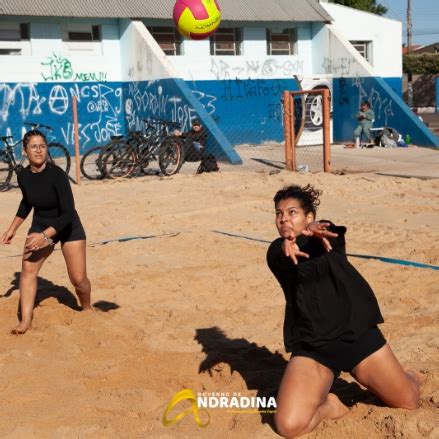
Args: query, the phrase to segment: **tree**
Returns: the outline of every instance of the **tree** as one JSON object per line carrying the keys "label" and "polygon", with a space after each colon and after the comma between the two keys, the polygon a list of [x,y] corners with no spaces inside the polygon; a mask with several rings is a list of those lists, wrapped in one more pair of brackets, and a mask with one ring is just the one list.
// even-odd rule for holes
{"label": "tree", "polygon": [[383,5],[376,2],[376,0],[331,0],[331,2],[358,9],[369,12],[379,15],[383,15],[387,12],[387,8]]}

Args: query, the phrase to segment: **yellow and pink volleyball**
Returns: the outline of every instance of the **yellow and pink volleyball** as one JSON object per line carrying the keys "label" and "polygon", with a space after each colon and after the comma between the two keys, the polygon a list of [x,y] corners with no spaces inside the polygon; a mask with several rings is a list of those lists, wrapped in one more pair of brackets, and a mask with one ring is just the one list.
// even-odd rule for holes
{"label": "yellow and pink volleyball", "polygon": [[216,0],[177,0],[173,10],[173,18],[179,32],[184,36],[188,38],[198,40],[207,38],[213,34],[217,29],[220,23],[221,17],[220,9]]}

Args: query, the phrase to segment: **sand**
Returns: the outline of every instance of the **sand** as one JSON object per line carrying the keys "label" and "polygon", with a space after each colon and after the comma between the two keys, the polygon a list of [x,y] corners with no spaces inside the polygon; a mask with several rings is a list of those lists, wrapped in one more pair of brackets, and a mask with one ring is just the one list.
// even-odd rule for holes
{"label": "sand", "polygon": [[[282,339],[283,293],[265,264],[266,243],[227,236],[213,231],[222,231],[265,240],[276,238],[272,200],[275,190],[288,183],[311,183],[324,190],[319,216],[348,226],[348,253],[397,257],[439,266],[439,233],[438,210],[439,180],[420,180],[364,174],[347,175],[293,174],[283,171],[271,175],[267,172],[233,172],[205,175],[181,174],[170,178],[150,177],[128,181],[96,182],[73,188],[77,206],[88,235],[88,268],[93,287],[93,300],[99,312],[79,313],[60,250],[54,253],[40,272],[38,301],[32,330],[20,338],[8,334],[17,321],[19,256],[30,220],[20,229],[11,247],[0,247],[0,438],[276,438],[270,414],[228,413],[226,409],[209,409],[210,423],[205,429],[198,428],[191,414],[169,428],[162,425],[163,412],[173,395],[185,387],[197,392],[228,392],[248,397],[274,395],[287,362]],[[344,372],[335,384],[335,391],[349,407],[349,414],[340,420],[324,422],[308,438],[400,438],[439,437],[437,422],[439,361],[438,356],[438,271],[351,257],[350,262],[370,281],[379,301],[386,322],[380,326],[402,364],[423,374],[421,408],[415,411],[386,408]],[[21,196],[18,189],[1,194],[0,225],[4,230],[14,215]],[[92,243],[124,237],[153,235],[157,237],[98,245]],[[183,401],[172,413],[177,414],[190,405]]]}

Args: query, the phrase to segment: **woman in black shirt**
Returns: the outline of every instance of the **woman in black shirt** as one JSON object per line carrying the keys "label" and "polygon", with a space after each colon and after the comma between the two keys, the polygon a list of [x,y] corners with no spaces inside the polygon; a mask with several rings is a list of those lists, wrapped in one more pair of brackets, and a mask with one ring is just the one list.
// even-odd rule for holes
{"label": "woman in black shirt", "polygon": [[346,414],[347,409],[334,394],[328,392],[341,370],[348,372],[360,383],[374,393],[390,406],[409,409],[417,408],[419,403],[419,380],[416,373],[402,368],[377,326],[383,320],[375,295],[366,281],[347,260],[345,249],[345,227],[335,225],[328,221],[315,221],[320,192],[311,186],[301,187],[292,185],[279,191],[274,198],[276,213],[276,225],[281,236],[270,245],[267,255],[268,265],[283,289],[286,300],[284,328],[284,340],[286,351],[293,354],[284,374],[278,394],[275,421],[278,432],[285,437],[295,437],[312,431],[322,419],[336,419]]}
{"label": "woman in black shirt", "polygon": [[52,252],[55,244],[60,241],[62,251],[66,264],[69,277],[75,289],[83,310],[91,310],[90,297],[91,286],[86,271],[86,236],[78,215],[75,209],[73,196],[68,177],[62,170],[47,160],[48,156],[46,137],[39,130],[33,130],[26,133],[23,139],[23,147],[29,161],[29,166],[25,168],[19,173],[17,178],[23,197],[16,215],[9,228],[2,236],[1,244],[10,244],[17,230],[33,208],[34,215],[24,247],[21,273],[20,278],[20,296],[21,318],[20,324],[12,330],[12,334],[24,334],[31,326],[34,306],[37,289],[37,277],[40,269],[44,262]]}

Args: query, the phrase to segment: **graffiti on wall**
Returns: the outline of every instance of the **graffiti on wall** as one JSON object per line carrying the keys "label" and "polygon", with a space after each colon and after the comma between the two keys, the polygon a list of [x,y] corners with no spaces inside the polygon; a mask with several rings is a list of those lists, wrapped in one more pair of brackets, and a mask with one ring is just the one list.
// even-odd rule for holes
{"label": "graffiti on wall", "polygon": [[326,74],[332,74],[338,77],[347,77],[352,75],[352,71],[355,66],[357,62],[354,57],[340,57],[334,58],[324,57],[323,61],[322,66]]}
{"label": "graffiti on wall", "polygon": [[108,141],[111,135],[118,135],[123,133],[124,124],[123,119],[122,86],[118,83],[60,83],[56,84],[38,83],[0,83],[0,132],[6,132],[19,139],[26,129],[25,122],[40,122],[54,127],[53,138],[69,147],[73,147],[72,99],[76,97],[78,104],[80,146],[85,148]]}
{"label": "graffiti on wall", "polygon": [[281,61],[275,58],[269,58],[264,61],[258,60],[247,60],[244,62],[238,64],[234,63],[230,63],[222,59],[216,59],[212,57],[211,60],[210,72],[214,75],[216,79],[221,80],[233,79],[239,77],[256,77],[261,78],[288,77],[303,73],[304,66],[304,62],[302,59]]}
{"label": "graffiti on wall", "polygon": [[41,75],[44,81],[57,81],[64,80],[82,81],[107,82],[107,73],[102,71],[96,72],[75,72],[72,66],[72,62],[64,56],[53,53],[53,54],[40,64],[44,67]]}
{"label": "graffiti on wall", "polygon": [[[164,119],[177,122],[181,125],[181,130],[187,130],[191,126],[191,122],[196,116],[196,112],[186,99],[183,96],[179,89],[170,85],[172,81],[150,81],[148,82],[133,82],[126,84],[125,91],[125,114],[127,126],[130,130],[139,130],[143,128],[145,118],[151,118]],[[202,104],[209,114],[213,114],[216,109],[214,104],[217,97],[199,91],[193,91],[194,95]]]}
{"label": "graffiti on wall", "polygon": [[373,86],[368,90],[364,87],[364,78],[354,78],[351,79],[354,89],[357,89],[358,95],[358,109],[360,106],[361,102],[366,101],[370,103],[371,107],[375,114],[375,120],[379,120],[385,125],[383,126],[388,126],[390,117],[394,116],[393,105],[393,100],[389,96],[383,97],[379,91]]}

